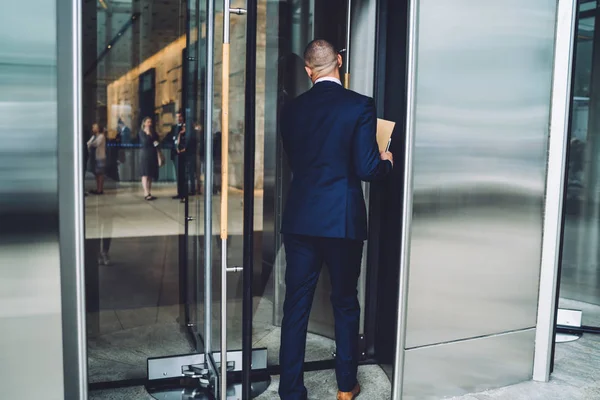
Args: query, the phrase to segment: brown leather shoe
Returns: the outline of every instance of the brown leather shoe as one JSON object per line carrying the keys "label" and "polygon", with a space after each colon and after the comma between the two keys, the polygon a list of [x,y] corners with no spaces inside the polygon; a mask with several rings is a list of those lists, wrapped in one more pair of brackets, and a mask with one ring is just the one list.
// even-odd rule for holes
{"label": "brown leather shoe", "polygon": [[337,396],[337,400],[354,400],[360,393],[360,385],[357,383],[353,390],[350,392],[344,392],[338,391]]}

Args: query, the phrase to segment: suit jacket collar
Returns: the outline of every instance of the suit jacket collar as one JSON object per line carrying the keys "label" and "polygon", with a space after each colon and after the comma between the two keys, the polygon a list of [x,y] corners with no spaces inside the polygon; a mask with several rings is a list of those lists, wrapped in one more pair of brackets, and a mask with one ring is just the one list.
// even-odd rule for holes
{"label": "suit jacket collar", "polygon": [[314,84],[311,90],[317,91],[324,90],[329,90],[333,89],[334,90],[338,89],[342,90],[345,88],[339,84],[335,82],[329,81],[321,81],[315,84]]}

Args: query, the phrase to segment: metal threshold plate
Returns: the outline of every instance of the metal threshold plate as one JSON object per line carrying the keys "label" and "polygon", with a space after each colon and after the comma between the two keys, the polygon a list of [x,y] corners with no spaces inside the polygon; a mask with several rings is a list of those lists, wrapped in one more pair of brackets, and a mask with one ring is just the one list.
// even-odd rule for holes
{"label": "metal threshold plate", "polygon": [[559,308],[557,314],[557,325],[565,326],[578,327],[582,326],[582,310],[564,309]]}
{"label": "metal threshold plate", "polygon": [[[147,361],[148,380],[150,381],[166,379],[179,378],[183,376],[182,367],[192,365],[199,365],[205,363],[205,358],[203,353],[167,357],[153,358],[149,358]],[[267,348],[252,349],[252,370],[259,370],[267,368]],[[241,371],[242,359],[242,351],[229,351],[227,354],[228,363],[233,362],[235,366],[234,371]],[[220,362],[220,352],[213,352],[213,357],[215,362]]]}
{"label": "metal threshold plate", "polygon": [[[149,393],[154,399],[161,400],[214,400],[215,398],[209,389],[195,388],[174,388],[162,389],[158,388],[151,391],[149,389]],[[228,386],[226,400],[242,400],[242,384],[233,384],[235,385]],[[251,388],[252,398],[254,398],[266,391],[272,381],[270,379],[267,381],[253,382]]]}
{"label": "metal threshold plate", "polygon": [[556,336],[556,343],[563,343],[572,342],[578,340],[581,336],[573,334],[557,333]]}

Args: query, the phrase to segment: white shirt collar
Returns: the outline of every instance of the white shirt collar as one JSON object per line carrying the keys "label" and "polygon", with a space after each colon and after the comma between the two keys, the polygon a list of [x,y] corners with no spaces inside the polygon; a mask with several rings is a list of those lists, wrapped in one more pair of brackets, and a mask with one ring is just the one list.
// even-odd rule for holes
{"label": "white shirt collar", "polygon": [[333,82],[338,84],[341,86],[342,84],[340,80],[336,78],[332,77],[323,77],[316,80],[315,83],[316,84],[320,82],[326,82],[324,81]]}

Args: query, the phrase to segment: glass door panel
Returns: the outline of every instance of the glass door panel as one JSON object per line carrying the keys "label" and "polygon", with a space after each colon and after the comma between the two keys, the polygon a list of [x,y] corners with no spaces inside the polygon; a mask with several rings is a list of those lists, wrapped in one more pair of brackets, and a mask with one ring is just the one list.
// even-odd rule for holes
{"label": "glass door panel", "polygon": [[561,267],[559,308],[582,310],[582,325],[597,327],[600,331],[600,289],[597,278],[600,268],[598,253],[598,234],[600,227],[599,203],[600,199],[600,176],[597,171],[600,152],[600,143],[598,133],[600,124],[597,114],[590,111],[597,108],[600,97],[600,37],[595,27],[596,17],[598,13],[597,2],[584,2],[580,6],[575,47],[573,69],[572,108],[570,126],[569,161],[564,204],[565,212]]}
{"label": "glass door panel", "polygon": [[[180,93],[181,81],[182,51],[185,47],[185,25],[180,23],[186,16],[185,3],[141,1],[82,1],[82,52],[83,78],[82,97],[84,144],[83,148],[85,199],[85,262],[88,377],[92,390],[140,382],[146,378],[146,357],[159,357],[190,352],[194,348],[186,336],[184,311],[186,301],[182,294],[182,284],[186,282],[181,250],[185,216],[184,204],[170,198],[176,194],[176,171],[170,158],[171,150],[165,141],[176,119],[177,110],[182,106]],[[150,129],[162,144],[158,149],[144,148],[140,140],[141,121],[148,117],[152,124]],[[152,183],[150,190],[154,200],[146,200],[142,184],[143,175],[150,175]],[[165,157],[165,164],[159,168],[157,151]],[[148,169],[145,154],[153,155],[147,161],[157,160]]]}
{"label": "glass door panel", "polygon": [[[256,251],[254,286],[254,342],[256,347],[268,348],[269,365],[279,365],[280,330],[285,292],[285,251],[279,231],[283,209],[291,176],[279,138],[279,112],[286,103],[310,89],[312,85],[304,69],[303,51],[306,45],[315,38],[322,38],[329,41],[341,51],[346,45],[347,1],[339,0],[327,2],[313,0],[281,3],[268,2],[259,7],[258,20],[259,32],[264,32],[264,36],[259,34],[257,44],[257,140],[256,150],[257,168],[256,192],[257,197],[255,215],[255,232],[260,241],[261,251]],[[329,298],[330,284],[327,268],[323,268],[317,288],[309,323],[306,362],[332,360],[335,352],[333,320],[333,314]]]}
{"label": "glass door panel", "polygon": [[[205,124],[210,136],[204,143],[213,152],[205,155],[206,169],[206,192],[212,188],[213,197],[204,207],[210,207],[213,230],[210,276],[212,307],[210,351],[218,365],[224,345],[228,351],[229,369],[239,370],[239,351],[243,349],[244,291],[251,285],[252,334],[251,343],[253,350],[266,349],[268,367],[278,366],[279,344],[279,329],[284,291],[285,255],[279,233],[279,221],[290,176],[278,138],[278,112],[284,104],[310,88],[311,84],[304,70],[303,53],[305,45],[317,36],[328,40],[341,50],[346,44],[346,1],[327,2],[259,2],[257,9],[256,64],[251,66],[256,71],[247,71],[247,16],[236,11],[246,7],[246,0],[233,0],[215,3],[213,62],[207,62],[207,73],[214,81],[205,88],[212,103],[207,107]],[[307,361],[333,360],[335,352],[331,305],[329,301],[330,285],[325,268],[319,284],[311,318]],[[247,116],[246,79],[248,72],[256,76],[255,115],[255,144],[253,152],[254,184],[249,187],[245,179],[244,164],[247,159]],[[254,266],[253,275],[244,281],[242,269],[235,269],[244,265],[244,247],[249,245],[243,226],[251,214],[253,218],[253,238],[251,256]],[[244,207],[251,195],[252,208]],[[226,15],[226,7],[230,8],[230,16]]]}
{"label": "glass door panel", "polygon": [[[255,48],[248,54],[249,15],[244,12],[248,2],[241,0],[222,1],[188,0],[186,47],[183,56],[181,90],[186,121],[186,143],[197,142],[196,156],[191,159],[187,171],[184,221],[185,321],[196,353],[178,357],[178,364],[154,360],[149,365],[149,378],[178,377],[182,374],[202,382],[204,389],[224,399],[226,394],[241,397],[240,375],[249,377],[249,367],[242,374],[244,355],[252,354],[252,368],[275,370],[279,363],[280,329],[284,294],[285,253],[279,233],[280,217],[291,177],[279,139],[279,111],[289,101],[310,89],[311,83],[304,70],[303,50],[314,37],[326,38],[341,50],[347,45],[346,0],[325,1],[257,2]],[[328,361],[319,368],[333,368],[335,353],[329,278],[325,267],[317,289],[310,321],[306,361]],[[248,77],[256,79],[255,93],[247,99]],[[252,387],[257,391],[264,390],[270,381],[264,379],[262,387],[254,381]],[[253,273],[246,267],[254,265]]]}
{"label": "glass door panel", "polygon": [[573,65],[571,110],[569,129],[568,164],[566,174],[564,198],[564,222],[562,235],[559,285],[557,306],[556,331],[553,354],[557,354],[556,362],[561,362],[564,357],[555,343],[576,340],[584,333],[600,333],[600,260],[598,248],[600,225],[600,174],[598,173],[600,164],[600,120],[597,111],[600,101],[600,32],[595,25],[600,11],[597,1],[582,1],[579,5],[576,29]]}
{"label": "glass door panel", "polygon": [[205,336],[206,289],[204,269],[204,200],[203,196],[204,136],[204,122],[205,96],[201,95],[205,92],[206,52],[206,1],[188,0],[187,29],[188,34],[182,69],[182,88],[183,108],[186,116],[187,140],[188,141],[186,175],[185,224],[186,268],[185,294],[187,307],[186,312],[186,322],[197,352],[204,352]]}

